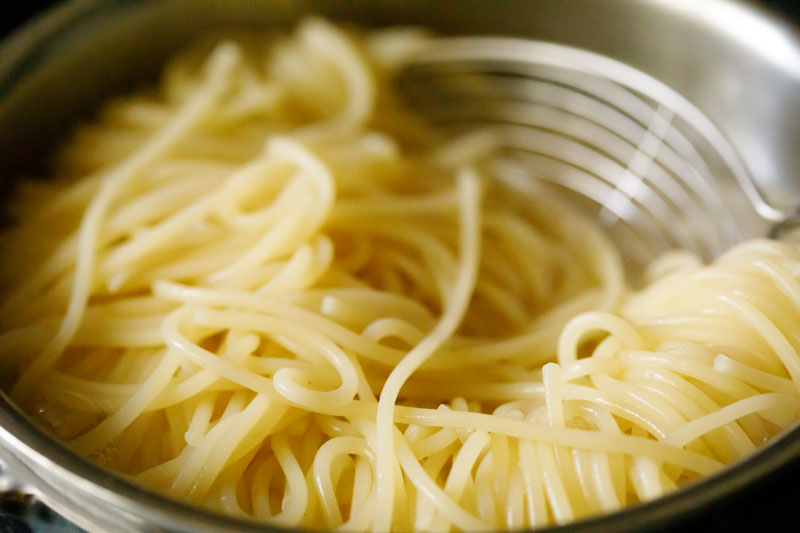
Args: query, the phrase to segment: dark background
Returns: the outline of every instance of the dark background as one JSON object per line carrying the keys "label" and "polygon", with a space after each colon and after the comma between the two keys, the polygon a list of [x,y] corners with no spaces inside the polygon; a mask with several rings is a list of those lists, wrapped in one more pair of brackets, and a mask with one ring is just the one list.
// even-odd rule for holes
{"label": "dark background", "polygon": [[[735,497],[697,516],[689,517],[672,530],[689,531],[727,532],[732,531],[800,531],[800,520],[797,515],[800,510],[800,457],[793,465],[760,485],[747,488]],[[35,0],[23,3],[18,1],[6,6],[0,16],[0,39],[9,33],[54,2],[42,0]],[[791,21],[800,33],[800,0],[761,0],[756,2],[764,9]],[[4,532],[6,525],[0,519],[0,532]]]}

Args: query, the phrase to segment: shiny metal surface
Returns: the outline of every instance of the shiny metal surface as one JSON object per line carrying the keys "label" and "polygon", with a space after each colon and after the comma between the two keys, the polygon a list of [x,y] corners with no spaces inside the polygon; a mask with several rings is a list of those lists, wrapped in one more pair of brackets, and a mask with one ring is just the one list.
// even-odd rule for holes
{"label": "shiny metal surface", "polygon": [[[594,127],[608,120],[626,120],[633,128],[602,149],[617,156],[623,170],[633,160],[622,156],[648,153],[664,172],[680,176],[701,176],[701,182],[664,189],[646,202],[649,210],[669,213],[687,201],[690,209],[712,213],[720,227],[704,230],[711,246],[702,253],[712,254],[731,240],[767,230],[766,218],[778,218],[800,202],[800,40],[790,28],[745,4],[720,0],[571,0],[547,0],[504,2],[396,2],[392,0],[307,2],[284,0],[106,2],[99,0],[79,0],[61,5],[0,44],[0,171],[3,186],[20,172],[34,172],[76,119],[85,116],[106,97],[153,80],[165,56],[208,28],[232,24],[263,28],[288,26],[310,11],[360,25],[420,24],[444,34],[474,34],[532,38],[598,53],[635,69],[657,85],[627,87],[641,101],[630,108],[619,104],[610,87],[586,89],[586,72],[576,72],[568,82],[555,84],[573,93],[575,106],[591,103]],[[263,531],[265,526],[228,518],[160,497],[82,459],[40,431],[0,394],[0,462],[6,474],[0,488],[22,487],[90,531]],[[660,500],[555,530],[592,531],[644,530],[665,526],[768,476],[800,455],[800,429],[785,434],[756,455],[710,478]],[[742,192],[739,175],[749,175],[774,216],[748,208],[754,196],[744,197],[743,211],[715,204],[697,183],[724,182]],[[535,110],[544,131],[552,122],[583,135],[587,122],[563,124],[559,116]],[[660,107],[652,87],[680,104]],[[661,140],[672,149],[652,155],[652,140]],[[723,140],[710,142],[710,152],[701,146],[709,141],[709,125]],[[677,232],[676,239],[694,239],[690,232]],[[699,158],[679,138],[689,139]],[[590,98],[590,93],[599,89],[603,98]],[[621,207],[610,211],[617,217],[624,213]],[[572,61],[586,52],[570,52]],[[615,78],[606,68],[602,76]]]}
{"label": "shiny metal surface", "polygon": [[519,162],[516,168],[527,182],[536,179],[550,182],[567,191],[607,229],[635,272],[642,269],[660,253],[673,248],[689,249],[708,260],[745,238],[764,235],[766,222],[782,224],[794,214],[796,206],[784,207],[771,204],[726,137],[696,106],[654,78],[607,57],[566,46],[527,39],[492,37],[456,37],[435,39],[395,80],[410,109],[416,109],[439,129],[456,134],[478,128],[490,132],[505,152]]}

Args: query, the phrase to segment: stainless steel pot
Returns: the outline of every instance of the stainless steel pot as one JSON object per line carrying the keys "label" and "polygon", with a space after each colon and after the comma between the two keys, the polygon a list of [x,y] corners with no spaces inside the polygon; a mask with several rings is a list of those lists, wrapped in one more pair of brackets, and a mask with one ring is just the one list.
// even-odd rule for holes
{"label": "stainless steel pot", "polygon": [[[36,172],[47,154],[73,121],[87,114],[108,96],[153,80],[165,56],[206,29],[233,24],[257,27],[288,26],[310,11],[361,25],[419,24],[445,34],[504,34],[552,41],[601,53],[649,74],[683,95],[714,122],[740,156],[766,198],[776,206],[800,205],[800,62],[800,38],[791,28],[750,6],[723,0],[605,0],[550,0],[507,2],[399,2],[384,0],[370,2],[263,0],[110,3],[99,0],[81,0],[55,7],[0,45],[0,175],[3,187],[22,172]],[[0,491],[17,490],[33,493],[75,523],[91,531],[264,531],[265,525],[226,517],[166,499],[95,466],[44,435],[0,393]],[[567,527],[578,532],[661,528],[755,483],[800,457],[800,427],[780,436],[754,456],[684,490],[655,501]]]}

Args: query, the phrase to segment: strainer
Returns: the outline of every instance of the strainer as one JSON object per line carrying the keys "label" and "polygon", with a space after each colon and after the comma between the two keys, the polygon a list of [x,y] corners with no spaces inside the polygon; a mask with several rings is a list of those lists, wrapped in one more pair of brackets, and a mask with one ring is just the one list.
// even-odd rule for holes
{"label": "strainer", "polygon": [[441,130],[456,133],[477,128],[491,130],[502,149],[520,159],[529,176],[515,181],[523,186],[533,178],[550,182],[567,191],[575,202],[583,204],[608,229],[634,272],[668,249],[688,249],[707,261],[744,238],[766,234],[777,235],[793,223],[793,208],[771,205],[728,140],[701,111],[669,87],[642,72],[604,56],[567,46],[523,39],[488,37],[461,37],[435,40],[398,76],[397,83],[409,105]]}

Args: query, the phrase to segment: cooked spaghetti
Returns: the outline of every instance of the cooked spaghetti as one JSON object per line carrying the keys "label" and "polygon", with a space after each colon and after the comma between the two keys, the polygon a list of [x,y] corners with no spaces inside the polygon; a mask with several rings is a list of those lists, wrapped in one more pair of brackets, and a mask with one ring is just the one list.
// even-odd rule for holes
{"label": "cooked spaghetti", "polygon": [[798,417],[800,374],[800,253],[794,245],[767,240],[745,243],[706,267],[685,253],[670,254],[651,266],[649,285],[637,292],[627,290],[619,257],[600,229],[583,218],[519,164],[496,149],[492,133],[479,132],[445,143],[397,105],[387,80],[426,37],[408,29],[358,36],[310,19],[291,36],[265,41],[244,37],[196,47],[168,64],[158,88],[109,103],[96,122],[80,129],[59,155],[52,181],[23,181],[10,208],[18,222],[2,235],[0,370],[2,385],[18,404],[77,452],[160,492],[236,516],[249,516],[282,526],[383,531],[495,530],[563,523],[657,497],[747,455]]}

